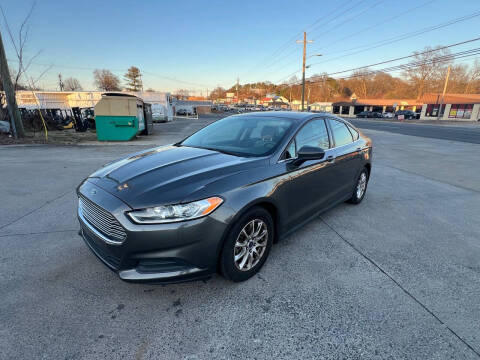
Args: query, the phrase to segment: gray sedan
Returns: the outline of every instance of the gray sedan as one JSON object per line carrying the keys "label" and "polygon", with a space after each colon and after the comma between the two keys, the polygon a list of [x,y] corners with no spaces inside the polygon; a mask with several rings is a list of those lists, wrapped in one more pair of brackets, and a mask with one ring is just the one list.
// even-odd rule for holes
{"label": "gray sedan", "polygon": [[85,179],[77,189],[79,199],[78,214],[83,239],[97,257],[126,281],[167,283],[206,278],[216,271],[232,281],[243,281],[257,273],[267,259],[273,244],[322,212],[344,201],[357,204],[364,198],[371,171],[372,144],[370,139],[349,123],[330,114],[282,112],[270,113],[259,112],[227,117],[207,126],[179,143],[158,147],[137,153],[106,165]]}

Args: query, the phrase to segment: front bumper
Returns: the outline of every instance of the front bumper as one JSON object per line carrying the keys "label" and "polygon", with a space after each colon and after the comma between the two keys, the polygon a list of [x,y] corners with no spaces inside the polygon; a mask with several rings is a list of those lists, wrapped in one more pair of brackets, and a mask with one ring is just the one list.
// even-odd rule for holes
{"label": "front bumper", "polygon": [[116,197],[86,180],[78,190],[80,195],[87,198],[113,215],[126,231],[126,239],[121,243],[113,242],[103,233],[86,220],[79,208],[78,215],[81,231],[81,235],[88,246],[99,259],[112,270],[116,272],[122,280],[136,282],[170,283],[207,278],[216,270],[218,256],[221,248],[221,241],[228,224],[222,220],[226,216],[220,211],[222,206],[209,216],[199,219],[177,223],[142,225],[134,224],[124,213],[132,209]]}

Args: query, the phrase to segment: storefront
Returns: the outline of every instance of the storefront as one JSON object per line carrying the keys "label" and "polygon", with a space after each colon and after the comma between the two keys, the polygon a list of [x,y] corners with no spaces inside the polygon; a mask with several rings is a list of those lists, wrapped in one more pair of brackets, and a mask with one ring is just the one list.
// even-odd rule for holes
{"label": "storefront", "polygon": [[461,119],[466,119],[470,120],[471,118],[472,113],[474,104],[452,104],[450,110],[448,117],[450,118]]}
{"label": "storefront", "polygon": [[469,121],[476,121],[480,120],[480,94],[446,94],[443,98],[441,94],[426,94],[421,98],[424,103],[422,108],[421,119],[426,120],[432,120]]}

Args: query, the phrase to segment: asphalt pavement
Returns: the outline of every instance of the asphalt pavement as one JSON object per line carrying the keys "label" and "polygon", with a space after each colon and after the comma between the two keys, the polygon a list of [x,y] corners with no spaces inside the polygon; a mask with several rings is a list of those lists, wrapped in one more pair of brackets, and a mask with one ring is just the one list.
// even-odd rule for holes
{"label": "asphalt pavement", "polygon": [[216,118],[204,117],[198,120],[177,120],[173,123],[155,125],[157,135],[147,140],[141,139],[126,144],[69,146],[0,146],[0,275],[0,359],[392,359],[480,359],[480,220],[480,169],[478,165],[479,144],[406,135],[384,129],[363,129],[375,142],[372,176],[366,197],[360,205],[342,204],[322,215],[273,247],[269,260],[258,275],[243,283],[231,283],[218,276],[206,281],[163,286],[125,283],[98,261],[78,235],[75,188],[84,177],[106,162],[148,146],[175,142]]}
{"label": "asphalt pavement", "polygon": [[471,143],[476,144],[480,144],[480,124],[460,124],[452,125],[451,123],[447,124],[422,124],[418,122],[413,122],[406,120],[403,122],[397,122],[385,120],[359,119],[346,119],[356,126],[362,129],[368,129],[385,131],[400,134],[421,137],[448,140]]}

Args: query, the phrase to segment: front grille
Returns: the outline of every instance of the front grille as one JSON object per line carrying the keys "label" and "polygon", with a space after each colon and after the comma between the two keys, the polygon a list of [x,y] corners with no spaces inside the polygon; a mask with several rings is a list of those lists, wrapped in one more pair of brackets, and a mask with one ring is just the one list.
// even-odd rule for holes
{"label": "front grille", "polygon": [[122,242],[126,237],[126,233],[124,229],[114,216],[107,211],[83,196],[79,197],[79,208],[84,218],[88,221],[90,225],[110,239]]}
{"label": "front grille", "polygon": [[91,248],[95,254],[109,266],[117,271],[120,265],[121,259],[113,254],[113,253],[108,251],[101,246],[85,231],[83,231],[83,238]]}

